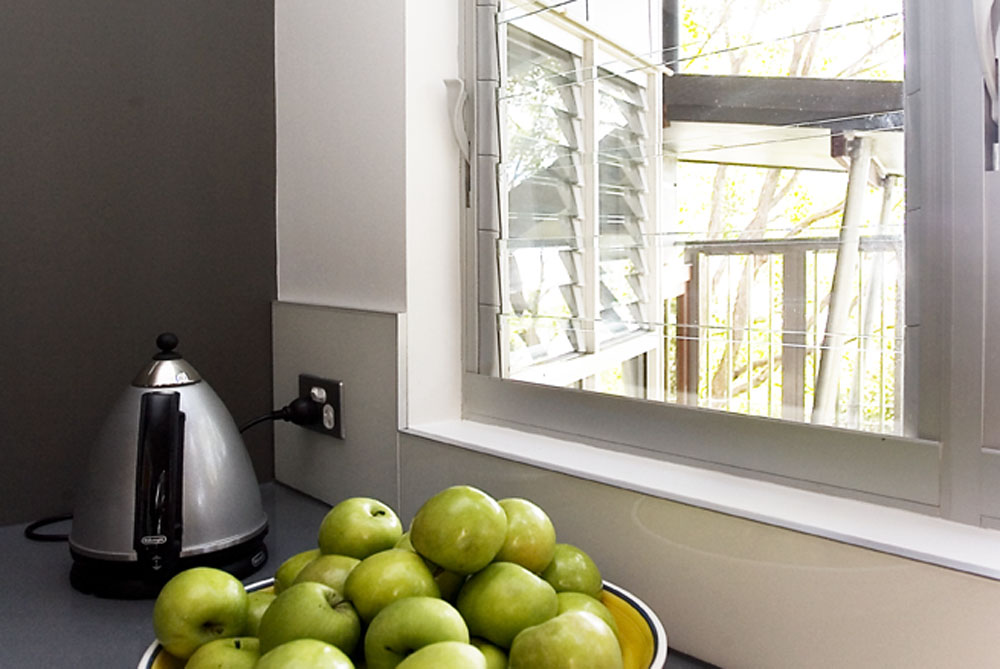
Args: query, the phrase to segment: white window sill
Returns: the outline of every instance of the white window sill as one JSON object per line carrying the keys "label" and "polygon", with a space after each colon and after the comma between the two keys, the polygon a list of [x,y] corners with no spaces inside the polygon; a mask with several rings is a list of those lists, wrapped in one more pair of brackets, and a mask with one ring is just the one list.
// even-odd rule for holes
{"label": "white window sill", "polygon": [[608,451],[596,447],[471,421],[456,420],[409,426],[403,432],[428,439],[653,496],[973,574],[1000,580],[1000,531],[969,526],[913,512],[786,487],[780,485],[634,455]]}

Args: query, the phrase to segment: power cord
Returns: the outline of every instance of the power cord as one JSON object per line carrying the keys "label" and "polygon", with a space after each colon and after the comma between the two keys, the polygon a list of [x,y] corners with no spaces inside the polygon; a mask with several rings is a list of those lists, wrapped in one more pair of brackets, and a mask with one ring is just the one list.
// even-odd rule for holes
{"label": "power cord", "polygon": [[240,434],[254,426],[267,421],[280,420],[291,422],[298,425],[307,425],[318,423],[322,417],[322,410],[320,404],[307,397],[298,397],[284,407],[249,421],[239,428]]}
{"label": "power cord", "polygon": [[38,520],[31,523],[25,528],[24,535],[27,539],[42,542],[57,542],[68,541],[68,534],[64,533],[46,534],[48,533],[39,533],[37,530],[43,527],[59,522],[67,521],[72,519],[72,514],[63,514]]}

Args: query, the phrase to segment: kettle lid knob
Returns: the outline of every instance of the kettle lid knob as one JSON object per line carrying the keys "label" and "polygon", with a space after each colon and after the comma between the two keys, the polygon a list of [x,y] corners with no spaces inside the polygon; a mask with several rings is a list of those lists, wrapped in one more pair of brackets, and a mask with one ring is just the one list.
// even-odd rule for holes
{"label": "kettle lid knob", "polygon": [[156,345],[160,352],[153,356],[153,360],[174,360],[182,358],[179,352],[174,351],[179,343],[179,339],[174,333],[168,332],[164,332],[159,335],[156,340]]}
{"label": "kettle lid knob", "polygon": [[132,383],[133,386],[144,388],[174,387],[194,384],[200,382],[201,378],[197,371],[175,350],[179,341],[177,336],[170,332],[164,332],[157,337],[156,342],[159,352],[154,355],[151,362],[136,376]]}

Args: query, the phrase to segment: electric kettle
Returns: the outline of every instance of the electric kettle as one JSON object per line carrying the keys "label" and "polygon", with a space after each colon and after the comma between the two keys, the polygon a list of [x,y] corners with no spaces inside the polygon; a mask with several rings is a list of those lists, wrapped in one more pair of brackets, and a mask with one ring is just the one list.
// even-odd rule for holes
{"label": "electric kettle", "polygon": [[156,340],[158,351],[127,388],[107,418],[95,444],[85,476],[78,490],[69,541],[73,563],[69,578],[76,589],[106,597],[152,597],[167,579],[181,570],[195,566],[213,566],[242,578],[257,570],[268,559],[264,539],[268,525],[253,467],[237,426],[220,398],[176,349],[179,340],[171,333],[162,333]]}

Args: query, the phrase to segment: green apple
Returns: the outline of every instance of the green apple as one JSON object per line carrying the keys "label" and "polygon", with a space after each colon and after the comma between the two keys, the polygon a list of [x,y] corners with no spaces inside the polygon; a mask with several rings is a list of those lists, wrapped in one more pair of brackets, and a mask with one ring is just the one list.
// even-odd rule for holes
{"label": "green apple", "polygon": [[453,603],[456,599],[457,595],[467,578],[466,575],[446,570],[436,566],[431,565],[432,574],[439,588],[441,598]]}
{"label": "green apple", "polygon": [[337,554],[362,559],[370,555],[393,547],[402,534],[402,525],[397,515],[389,506],[378,500],[365,497],[353,497],[341,501],[328,512],[320,524],[318,539],[320,551],[324,554]]}
{"label": "green apple", "polygon": [[418,553],[445,569],[461,574],[470,574],[479,571],[493,560],[505,541],[507,528],[507,519],[503,508],[488,494],[476,488],[462,485],[450,487],[432,496],[418,510],[413,520],[410,531],[410,540]]}
{"label": "green apple", "polygon": [[553,560],[541,574],[544,579],[550,583],[557,592],[571,591],[584,593],[596,598],[603,588],[603,582],[599,569],[589,555],[581,549],[573,545],[564,543],[556,543]]}
{"label": "green apple", "polygon": [[600,618],[588,612],[578,610],[561,614],[543,623],[523,630],[513,641],[508,655],[508,669],[623,669],[622,653],[617,639],[612,631]]}
{"label": "green apple", "polygon": [[506,498],[498,502],[505,512],[507,519],[507,529],[504,543],[494,560],[513,562],[521,565],[533,572],[540,573],[548,566],[554,556],[556,541],[556,533],[550,518],[539,506],[528,500],[520,498]]}
{"label": "green apple", "polygon": [[256,637],[258,633],[260,621],[270,604],[276,598],[276,594],[273,589],[263,589],[248,593],[248,609],[247,624],[245,630],[245,634]]}
{"label": "green apple", "polygon": [[411,654],[398,665],[396,669],[486,669],[485,659],[480,651],[473,645],[456,641],[443,641],[426,646]]}
{"label": "green apple", "polygon": [[[466,575],[450,571],[443,568],[424,558],[425,561],[440,589],[440,597],[450,602],[454,602],[455,597],[465,581]],[[413,552],[417,552],[410,541],[410,536],[409,532],[404,532],[395,547]]]}
{"label": "green apple", "polygon": [[494,562],[469,578],[458,594],[456,606],[465,619],[471,634],[485,639],[503,648],[508,648],[516,635],[522,630],[548,620],[557,614],[558,602],[555,590],[539,576],[516,564],[508,562]]}
{"label": "green apple", "polygon": [[195,651],[184,665],[185,669],[254,669],[260,657],[258,638],[244,636],[213,640],[201,646]]}
{"label": "green apple", "polygon": [[371,621],[364,638],[365,659],[368,669],[391,669],[397,666],[404,658],[420,648],[441,641],[459,641],[467,643],[469,639],[468,629],[461,615],[451,604],[439,598],[419,596],[399,599],[384,607]]}
{"label": "green apple", "polygon": [[611,611],[599,600],[583,593],[566,591],[557,593],[559,607],[557,613],[561,614],[573,610],[583,610],[595,614],[611,627],[616,636],[620,639],[617,623]]}
{"label": "green apple", "polygon": [[392,548],[372,555],[362,560],[350,573],[345,584],[345,593],[365,623],[371,622],[381,609],[398,599],[410,596],[421,596],[440,597],[440,589],[423,559],[415,553],[407,550]]}
{"label": "green apple", "polygon": [[274,591],[278,594],[291,585],[301,569],[310,562],[320,555],[320,548],[315,548],[298,553],[285,560],[278,568],[275,573],[274,582]]}
{"label": "green apple", "polygon": [[343,555],[328,554],[321,555],[303,567],[299,572],[294,581],[295,583],[309,581],[322,583],[342,593],[344,592],[344,587],[347,577],[356,565],[360,563],[359,559]]}
{"label": "green apple", "polygon": [[181,659],[188,659],[199,646],[216,639],[240,635],[244,632],[247,620],[248,598],[243,584],[228,572],[208,567],[196,567],[182,571],[171,578],[161,589],[155,601],[153,611],[153,624],[155,636],[167,652]]}
{"label": "green apple", "polygon": [[493,644],[479,637],[472,637],[469,642],[476,647],[483,655],[486,661],[486,669],[507,669],[508,662],[507,655],[504,650]]}
{"label": "green apple", "polygon": [[410,531],[404,531],[393,547],[403,549],[410,550],[416,552],[415,548],[414,548],[410,539]]}
{"label": "green apple", "polygon": [[293,585],[278,595],[265,612],[259,626],[258,634],[262,653],[267,653],[278,646],[294,639],[309,638],[317,639],[335,646],[348,655],[354,650],[361,636],[361,624],[357,613],[351,603],[335,590],[323,584],[312,582],[304,582]]}
{"label": "green apple", "polygon": [[305,638],[290,641],[280,645],[264,654],[254,669],[356,669],[347,655],[335,646],[316,639]]}

